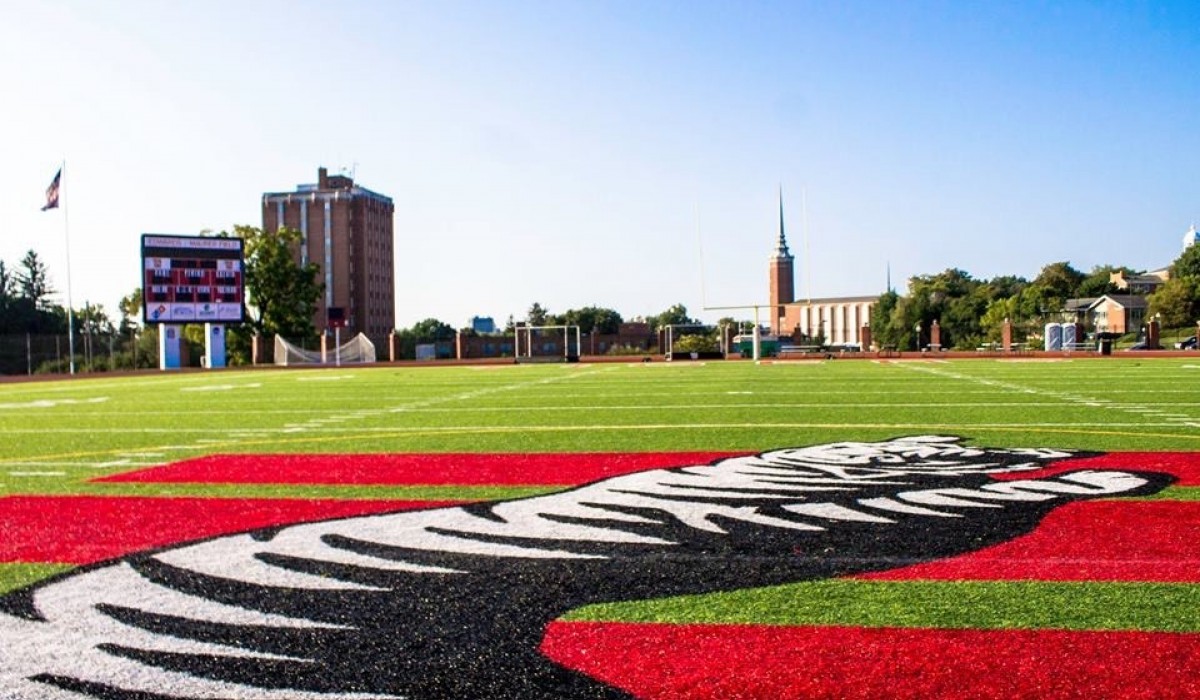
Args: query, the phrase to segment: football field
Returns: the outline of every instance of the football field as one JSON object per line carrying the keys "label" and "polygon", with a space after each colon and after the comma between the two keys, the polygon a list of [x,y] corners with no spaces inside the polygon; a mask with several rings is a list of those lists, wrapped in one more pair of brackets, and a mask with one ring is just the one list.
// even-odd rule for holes
{"label": "football field", "polygon": [[[1200,697],[1200,361],[1200,357],[652,363],[356,367],[217,371],[0,383],[0,669],[0,697],[433,698],[439,697],[652,698]],[[290,543],[313,522],[311,550]]]}

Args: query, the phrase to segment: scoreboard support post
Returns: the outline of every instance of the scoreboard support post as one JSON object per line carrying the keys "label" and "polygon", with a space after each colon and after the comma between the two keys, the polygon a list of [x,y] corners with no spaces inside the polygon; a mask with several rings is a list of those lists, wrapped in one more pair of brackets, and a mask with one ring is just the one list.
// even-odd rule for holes
{"label": "scoreboard support post", "polygon": [[159,324],[159,370],[178,369],[182,367],[182,326],[171,324]]}
{"label": "scoreboard support post", "polygon": [[225,328],[223,324],[205,323],[205,330],[206,343],[205,348],[205,366],[210,369],[226,367],[226,347]]}

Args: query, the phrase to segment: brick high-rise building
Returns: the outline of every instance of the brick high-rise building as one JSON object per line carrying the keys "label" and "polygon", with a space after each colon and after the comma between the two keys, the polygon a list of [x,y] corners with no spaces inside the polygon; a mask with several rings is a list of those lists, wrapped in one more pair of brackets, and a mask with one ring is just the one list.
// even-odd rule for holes
{"label": "brick high-rise building", "polygon": [[301,263],[315,262],[320,268],[320,281],[326,285],[314,318],[314,325],[320,331],[330,328],[328,309],[343,309],[347,331],[378,337],[393,331],[395,326],[394,293],[393,222],[393,199],[358,186],[349,176],[328,174],[326,168],[320,167],[316,184],[301,184],[292,192],[264,193],[262,200],[263,229],[269,231],[285,226],[299,230],[303,238],[297,254]]}

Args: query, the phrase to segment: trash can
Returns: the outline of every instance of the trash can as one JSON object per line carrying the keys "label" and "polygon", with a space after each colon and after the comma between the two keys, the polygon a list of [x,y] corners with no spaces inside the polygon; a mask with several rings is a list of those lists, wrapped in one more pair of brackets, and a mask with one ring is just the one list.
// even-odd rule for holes
{"label": "trash can", "polygon": [[1113,341],[1105,338],[1099,340],[1099,353],[1103,356],[1108,356],[1112,354],[1112,345]]}

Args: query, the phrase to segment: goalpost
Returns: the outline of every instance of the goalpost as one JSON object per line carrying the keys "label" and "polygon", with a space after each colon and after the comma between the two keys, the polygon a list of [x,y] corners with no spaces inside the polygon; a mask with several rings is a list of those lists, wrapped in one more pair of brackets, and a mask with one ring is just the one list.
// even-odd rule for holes
{"label": "goalpost", "polygon": [[[533,348],[534,331],[562,331],[562,350],[561,361],[569,362],[578,361],[581,354],[581,334],[579,325],[549,325],[545,326],[519,326],[515,328],[515,338],[514,353],[517,362],[521,362],[523,357],[526,361],[559,361],[559,355],[533,355]],[[571,331],[574,331],[574,351],[572,354]],[[522,345],[522,334],[526,340]]]}
{"label": "goalpost", "polygon": [[352,339],[329,352],[313,351],[306,350],[291,343],[279,335],[275,336],[274,364],[282,366],[331,364],[358,364],[373,363],[377,360],[375,346],[363,333],[359,333]]}
{"label": "goalpost", "polygon": [[754,304],[752,305],[728,306],[716,306],[710,307],[706,306],[704,310],[739,310],[752,309],[754,314],[752,336],[752,359],[756,362],[760,361],[762,354],[762,347],[761,329],[759,317],[761,308],[770,308],[771,305],[765,304]]}
{"label": "goalpost", "polygon": [[665,355],[669,358],[674,357],[674,347],[676,336],[681,338],[690,335],[696,335],[696,333],[681,333],[677,334],[676,331],[698,330],[703,334],[710,332],[713,327],[705,324],[668,324],[662,327],[665,331]]}

